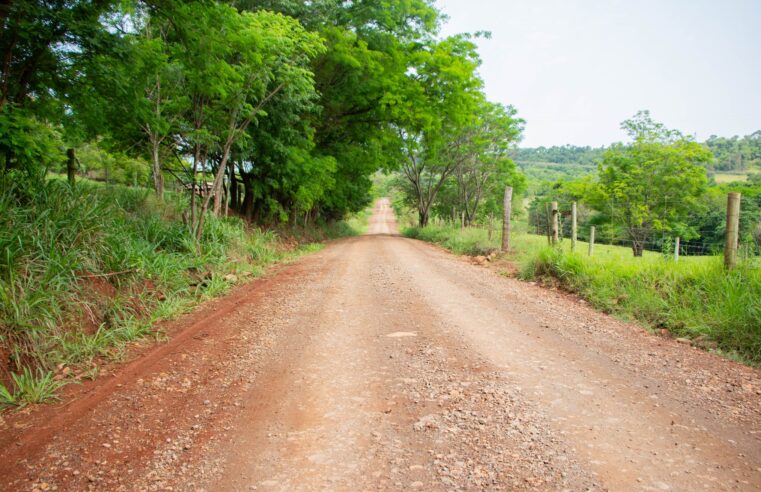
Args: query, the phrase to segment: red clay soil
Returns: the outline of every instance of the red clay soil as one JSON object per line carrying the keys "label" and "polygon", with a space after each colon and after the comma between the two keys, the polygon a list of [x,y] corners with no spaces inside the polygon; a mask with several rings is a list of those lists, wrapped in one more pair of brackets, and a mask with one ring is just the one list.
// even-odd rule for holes
{"label": "red clay soil", "polygon": [[326,249],[254,281],[168,325],[169,341],[134,351],[132,362],[111,368],[96,381],[67,389],[61,403],[3,415],[0,425],[0,488],[11,490],[303,490],[412,489],[435,490],[588,490],[761,490],[761,372],[662,337],[600,313],[571,296],[508,278],[420,242],[398,237],[388,201],[378,202],[368,235],[331,243]]}

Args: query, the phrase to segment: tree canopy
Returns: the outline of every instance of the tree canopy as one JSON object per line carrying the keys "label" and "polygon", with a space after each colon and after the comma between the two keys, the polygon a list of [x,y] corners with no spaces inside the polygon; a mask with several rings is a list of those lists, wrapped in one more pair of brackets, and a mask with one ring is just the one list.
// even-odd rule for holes
{"label": "tree canopy", "polygon": [[77,164],[79,173],[98,179],[149,186],[161,197],[166,187],[189,192],[188,227],[200,236],[207,210],[218,214],[237,213],[257,222],[334,219],[367,206],[373,173],[408,166],[413,155],[420,183],[422,213],[428,213],[440,188],[455,174],[470,218],[485,200],[485,178],[512,172],[504,150],[521,134],[514,108],[487,103],[477,71],[480,61],[470,35],[439,37],[441,17],[432,0],[363,0],[359,1],[241,0],[235,2],[130,0],[125,2],[71,0],[55,2],[24,0],[10,4],[0,38],[6,57],[2,70],[0,109],[2,179],[7,183],[21,177],[28,182],[43,180],[49,170],[62,170],[66,161]]}

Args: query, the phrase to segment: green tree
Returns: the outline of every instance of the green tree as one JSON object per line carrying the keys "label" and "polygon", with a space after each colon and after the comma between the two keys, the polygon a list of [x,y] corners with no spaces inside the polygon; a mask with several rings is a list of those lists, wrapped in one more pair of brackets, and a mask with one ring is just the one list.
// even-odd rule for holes
{"label": "green tree", "polygon": [[621,124],[633,140],[630,145],[615,144],[605,154],[599,170],[599,187],[597,195],[593,200],[594,206],[624,231],[632,242],[632,249],[635,256],[641,256],[646,243],[656,232],[676,234],[686,239],[696,234],[688,225],[689,215],[700,208],[700,200],[706,189],[707,181],[705,166],[712,158],[710,151],[679,133],[653,121],[648,112],[643,111]]}
{"label": "green tree", "polygon": [[0,39],[4,61],[0,66],[0,107],[8,103],[27,108],[34,107],[36,113],[53,117],[60,112],[63,95],[72,81],[69,62],[81,51],[92,48],[109,36],[101,21],[101,16],[107,13],[115,2],[104,0],[83,1],[77,0],[20,0],[10,2],[7,13],[2,20]]}
{"label": "green tree", "polygon": [[[466,157],[454,172],[456,184],[459,209],[464,212],[467,225],[476,220],[480,207],[487,197],[503,194],[504,186],[512,185],[516,188],[521,188],[522,182],[514,164],[507,153],[520,137],[523,121],[516,117],[517,112],[514,107],[484,102],[473,126],[464,132],[469,142],[461,148]],[[515,189],[516,196],[520,193],[520,189]]]}
{"label": "green tree", "polygon": [[[312,212],[328,219],[339,218],[347,212],[360,210],[367,205],[372,181],[368,178],[379,169],[396,169],[400,163],[399,142],[395,128],[399,126],[398,114],[389,103],[399,99],[407,90],[408,72],[423,46],[430,41],[438,29],[439,15],[431,0],[365,0],[350,2],[323,0],[308,2],[288,0],[239,0],[239,7],[252,10],[265,9],[277,11],[298,18],[304,26],[322,36],[328,49],[312,62],[319,96],[314,110],[309,110],[302,116],[312,127],[313,154],[317,157],[332,157],[336,164],[333,183]],[[277,169],[262,171],[276,175]]]}
{"label": "green tree", "polygon": [[19,0],[3,4],[0,34],[0,46],[4,60],[0,65],[0,116],[3,133],[0,145],[2,170],[18,172],[26,179],[43,179],[47,169],[63,158],[60,151],[64,143],[61,137],[66,130],[60,126],[71,112],[67,95],[75,82],[74,65],[84,52],[108,48],[109,41],[116,36],[107,30],[100,19],[112,10],[114,2],[106,0],[83,1],[75,0]]}
{"label": "green tree", "polygon": [[399,123],[397,129],[403,156],[401,169],[408,182],[404,189],[410,204],[417,210],[419,224],[422,228],[428,223],[430,212],[439,192],[452,174],[469,158],[470,130],[477,125],[478,111],[483,101],[482,82],[475,71],[480,63],[474,44],[467,36],[453,36],[438,42],[431,42],[416,53],[415,62],[409,76],[407,93],[397,99],[386,101],[395,109]]}
{"label": "green tree", "polygon": [[230,57],[224,60],[230,75],[223,83],[214,110],[222,115],[217,120],[225,123],[219,127],[221,148],[221,159],[214,179],[213,192],[215,213],[220,213],[222,194],[222,181],[233,145],[243,136],[248,126],[259,118],[266,117],[265,105],[282,90],[294,99],[311,99],[314,95],[314,80],[308,63],[323,49],[321,38],[304,30],[296,20],[282,15],[264,11],[240,14],[228,33],[230,37]]}
{"label": "green tree", "polygon": [[[145,157],[151,162],[151,176],[155,193],[161,200],[164,192],[164,178],[162,160],[176,150],[177,136],[182,133],[189,101],[184,91],[185,69],[177,55],[178,47],[169,42],[167,37],[171,28],[166,19],[160,16],[136,16],[128,12],[120,12],[118,18],[129,19],[136,31],[126,34],[112,50],[81,58],[78,71],[84,74],[71,92],[79,125],[86,139],[98,140],[99,145]],[[109,136],[108,140],[101,138],[104,134]]]}
{"label": "green tree", "polygon": [[5,104],[0,109],[0,183],[14,181],[18,178],[31,184],[35,184],[41,182],[50,168],[63,161],[62,142],[59,131],[51,125],[43,122],[34,117],[31,112],[12,104]]}

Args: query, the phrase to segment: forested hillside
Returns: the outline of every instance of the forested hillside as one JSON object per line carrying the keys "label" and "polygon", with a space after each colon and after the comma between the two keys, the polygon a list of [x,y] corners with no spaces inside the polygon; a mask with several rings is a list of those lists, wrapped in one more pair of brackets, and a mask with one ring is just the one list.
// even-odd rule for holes
{"label": "forested hillside", "polygon": [[[515,148],[510,154],[523,172],[537,184],[543,181],[552,181],[562,178],[574,178],[591,174],[595,172],[605,153],[606,147],[595,148],[587,146],[564,145],[560,146],[525,148]],[[737,181],[759,179],[755,175],[761,176],[761,130],[743,137],[734,136],[730,138],[711,136],[703,144],[713,153],[713,158],[705,164],[710,176],[719,181]]]}
{"label": "forested hillside", "polygon": [[[572,202],[577,202],[581,238],[588,238],[590,227],[596,225],[597,241],[630,245],[637,251],[636,243],[655,251],[670,250],[676,237],[680,237],[682,248],[686,254],[707,255],[720,251],[724,246],[725,195],[733,190],[743,195],[740,225],[740,241],[750,252],[761,249],[761,175],[748,168],[744,179],[721,183],[716,174],[732,151],[716,154],[710,142],[700,143],[676,130],[667,128],[654,120],[646,110],[621,124],[628,134],[632,144],[614,144],[606,148],[593,149],[573,146],[515,150],[516,161],[532,182],[532,195],[529,207],[529,224],[535,232],[542,234],[548,230],[546,208],[551,201],[559,201],[562,217],[569,217]],[[530,159],[554,159],[548,162]],[[736,138],[722,140],[738,142]],[[571,223],[564,222],[566,229]]]}
{"label": "forested hillside", "polygon": [[528,148],[518,148],[513,151],[511,156],[518,162],[544,162],[562,164],[570,164],[591,165],[601,158],[605,150],[604,147],[596,148],[585,146],[564,145],[560,146]]}
{"label": "forested hillside", "polygon": [[713,165],[713,169],[723,171],[742,171],[752,169],[755,167],[761,167],[761,129],[750,135],[741,137],[735,136],[729,138],[712,135],[705,143],[713,153],[715,158]]}

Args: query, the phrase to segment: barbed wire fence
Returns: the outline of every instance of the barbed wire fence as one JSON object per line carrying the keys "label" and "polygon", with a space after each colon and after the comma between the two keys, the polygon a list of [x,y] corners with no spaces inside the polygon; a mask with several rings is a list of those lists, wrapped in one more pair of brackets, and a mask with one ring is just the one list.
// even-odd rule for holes
{"label": "barbed wire fence", "polygon": [[751,235],[739,236],[739,193],[730,193],[728,199],[728,212],[720,225],[699,229],[690,229],[687,238],[681,237],[677,234],[646,229],[629,229],[627,233],[622,233],[620,228],[615,228],[616,234],[610,235],[611,229],[607,227],[603,232],[593,225],[579,228],[576,215],[577,209],[575,202],[560,204],[556,202],[548,202],[544,221],[539,220],[534,223],[534,234],[546,235],[549,245],[560,244],[570,241],[573,249],[580,251],[580,247],[575,243],[586,242],[588,256],[604,253],[608,250],[595,248],[595,244],[625,247],[641,253],[647,251],[660,253],[677,261],[683,257],[718,256],[724,254],[725,264],[730,269],[739,261],[755,266],[761,266],[761,244]]}
{"label": "barbed wire fence", "polygon": [[[601,227],[594,225],[579,225],[578,217],[574,218],[579,209],[574,202],[548,202],[546,212],[539,210],[532,222],[531,211],[522,233],[546,236],[549,245],[571,243],[572,249],[590,256],[621,253],[601,246],[615,246],[629,248],[634,255],[635,247],[640,252],[659,253],[678,262],[683,257],[704,257],[724,255],[725,266],[731,270],[739,261],[755,267],[761,267],[761,240],[751,235],[739,236],[740,193],[728,193],[727,213],[714,226],[688,230],[688,236],[682,237],[675,233],[651,230],[639,235],[635,229],[623,234],[622,228]],[[501,220],[490,215],[485,223],[476,222],[468,223],[463,212],[458,214],[453,206],[451,216],[432,218],[432,223],[439,225],[449,224],[464,230],[472,226],[485,228],[488,232],[488,242],[492,241],[493,236],[502,236],[502,251],[510,249],[504,238],[504,224],[512,221],[508,197],[512,190],[507,186],[505,193],[504,215]],[[690,216],[691,220],[704,219],[699,216]],[[728,217],[731,222],[727,228]]]}

